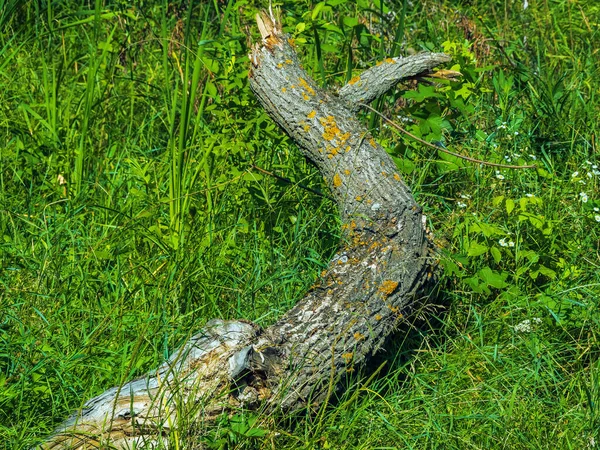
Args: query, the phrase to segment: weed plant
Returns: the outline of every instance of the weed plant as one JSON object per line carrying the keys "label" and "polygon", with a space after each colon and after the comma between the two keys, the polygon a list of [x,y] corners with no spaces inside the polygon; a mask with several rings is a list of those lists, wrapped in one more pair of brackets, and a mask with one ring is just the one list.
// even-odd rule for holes
{"label": "weed plant", "polygon": [[[249,41],[258,39],[252,17],[263,4],[244,0],[194,2],[58,1],[49,2],[0,0],[0,335],[0,449],[25,449],[39,442],[72,411],[96,394],[156,367],[210,318],[247,319],[267,327],[302,297],[335,250],[340,237],[337,215],[320,177],[258,105],[247,85]],[[337,87],[385,57],[424,51],[447,51],[463,77],[453,82],[408,82],[376,102],[377,109],[417,136],[462,154],[496,163],[537,164],[536,170],[511,170],[477,165],[425,147],[386,125],[376,114],[364,113],[364,119],[398,165],[425,210],[438,245],[443,273],[438,301],[401,332],[375,364],[376,375],[351,379],[344,394],[317,414],[292,421],[240,413],[205,429],[181,429],[174,438],[179,448],[352,449],[595,448],[600,440],[600,312],[600,157],[598,152],[600,8],[594,0],[380,2],[335,0],[317,3],[280,1],[284,28],[293,38],[306,68],[322,86]]]}

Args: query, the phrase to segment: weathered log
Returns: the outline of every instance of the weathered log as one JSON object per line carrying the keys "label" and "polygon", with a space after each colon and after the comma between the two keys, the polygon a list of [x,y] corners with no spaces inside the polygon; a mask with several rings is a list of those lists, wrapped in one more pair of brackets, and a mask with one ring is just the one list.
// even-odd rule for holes
{"label": "weathered log", "polygon": [[275,324],[264,330],[245,322],[211,321],[168,361],[153,373],[108,391],[93,399],[64,423],[42,447],[46,449],[115,447],[132,449],[133,445],[168,445],[169,434],[186,424],[206,420],[241,406],[285,413],[322,406],[339,387],[348,374],[367,365],[370,357],[385,344],[386,340],[423,300],[431,285],[435,259],[431,251],[423,214],[392,160],[354,115],[362,104],[371,101],[391,88],[402,79],[425,72],[451,59],[445,54],[421,54],[405,58],[387,59],[352,80],[336,94],[319,88],[301,67],[291,42],[274,18],[264,13],[256,16],[263,42],[254,46],[251,56],[250,85],[263,107],[321,172],[335,199],[343,222],[344,237],[341,247],[318,282],[301,301]]}

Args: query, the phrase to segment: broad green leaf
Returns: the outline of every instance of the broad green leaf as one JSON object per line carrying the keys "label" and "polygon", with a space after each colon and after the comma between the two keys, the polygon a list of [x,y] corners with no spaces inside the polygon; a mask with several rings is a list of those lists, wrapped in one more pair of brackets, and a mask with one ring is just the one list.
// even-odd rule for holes
{"label": "broad green leaf", "polygon": [[475,241],[471,241],[467,252],[468,256],[479,256],[487,252],[488,251],[488,247],[479,243],[479,242]]}
{"label": "broad green leaf", "polygon": [[514,200],[508,198],[505,203],[506,211],[509,216],[514,209],[515,205]]}

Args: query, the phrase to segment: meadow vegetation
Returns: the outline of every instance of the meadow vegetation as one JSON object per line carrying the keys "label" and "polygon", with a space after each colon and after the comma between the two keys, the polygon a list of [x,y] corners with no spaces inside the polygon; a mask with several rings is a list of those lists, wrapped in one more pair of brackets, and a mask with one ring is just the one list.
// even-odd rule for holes
{"label": "meadow vegetation", "polygon": [[[177,1],[2,1],[0,7],[0,449],[24,449],[34,445],[90,397],[156,367],[210,318],[247,319],[264,326],[272,323],[304,294],[334,254],[340,238],[338,216],[319,175],[259,106],[248,87],[249,43],[259,37],[252,16],[266,4],[253,0]],[[317,414],[291,420],[242,412],[210,426],[181,429],[173,437],[179,448],[340,449],[594,448],[600,444],[600,157],[597,140],[600,103],[600,7],[595,0],[433,1],[330,0],[325,2],[279,1],[285,30],[293,36],[306,69],[324,87],[340,86],[384,57],[443,50],[454,57],[449,67],[464,74],[458,81],[406,82],[373,106],[416,136],[470,157],[498,163],[537,164],[537,169],[513,170],[481,166],[433,150],[396,131],[371,112],[362,114],[376,137],[390,153],[425,211],[441,257],[440,297],[410,326],[405,326],[376,364],[387,364],[372,378],[356,376],[343,395]]]}

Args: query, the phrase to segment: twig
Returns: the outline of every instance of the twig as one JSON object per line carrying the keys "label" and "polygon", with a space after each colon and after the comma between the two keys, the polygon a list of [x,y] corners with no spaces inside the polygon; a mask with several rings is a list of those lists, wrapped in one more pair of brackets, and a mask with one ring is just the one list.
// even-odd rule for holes
{"label": "twig", "polygon": [[514,169],[523,169],[536,168],[536,165],[509,165],[484,161],[452,152],[442,147],[430,143],[414,135],[401,127],[381,113],[368,105],[363,103],[358,103],[362,106],[377,114],[388,123],[395,128],[415,140],[425,145],[453,156],[475,163],[495,167]]}

